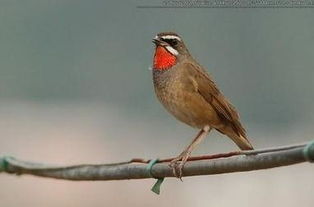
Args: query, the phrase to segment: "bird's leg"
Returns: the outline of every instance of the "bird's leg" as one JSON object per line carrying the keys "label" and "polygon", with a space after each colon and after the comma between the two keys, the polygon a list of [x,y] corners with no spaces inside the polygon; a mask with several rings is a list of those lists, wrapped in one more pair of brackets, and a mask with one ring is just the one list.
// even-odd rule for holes
{"label": "bird's leg", "polygon": [[199,131],[197,135],[184,151],[177,157],[171,161],[169,165],[173,170],[174,175],[179,178],[181,179],[182,175],[182,170],[190,155],[193,150],[207,135],[210,131],[211,129],[212,128],[206,125],[204,128]]}

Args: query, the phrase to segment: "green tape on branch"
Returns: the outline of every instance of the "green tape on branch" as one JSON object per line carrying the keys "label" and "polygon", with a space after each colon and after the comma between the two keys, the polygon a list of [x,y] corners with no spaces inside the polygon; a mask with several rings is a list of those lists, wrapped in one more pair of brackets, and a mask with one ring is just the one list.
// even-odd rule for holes
{"label": "green tape on branch", "polygon": [[4,172],[7,171],[8,166],[7,157],[5,156],[1,157],[0,158],[0,172]]}
{"label": "green tape on branch", "polygon": [[158,159],[154,159],[150,160],[149,164],[148,162],[147,170],[150,176],[158,180],[156,182],[151,189],[152,191],[153,192],[159,195],[160,193],[160,189],[162,182],[163,184],[164,178],[157,178],[153,176],[151,171],[153,166],[158,162]]}
{"label": "green tape on branch", "polygon": [[148,174],[152,177],[154,177],[151,172],[153,166],[157,163],[159,159],[154,159],[150,160],[150,162],[148,164],[146,170],[147,168]]}
{"label": "green tape on branch", "polygon": [[308,162],[314,162],[314,139],[313,141],[306,145],[304,149],[303,150],[303,154],[305,158]]}
{"label": "green tape on branch", "polygon": [[151,189],[151,191],[157,194],[158,196],[160,193],[160,189],[162,182],[163,184],[164,178],[159,178],[156,182]]}

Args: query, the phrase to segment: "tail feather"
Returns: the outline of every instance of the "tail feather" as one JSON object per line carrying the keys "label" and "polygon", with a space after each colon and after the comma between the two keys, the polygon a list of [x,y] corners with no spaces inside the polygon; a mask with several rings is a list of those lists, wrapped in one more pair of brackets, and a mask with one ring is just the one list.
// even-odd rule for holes
{"label": "tail feather", "polygon": [[252,145],[249,141],[247,137],[239,134],[232,130],[227,130],[229,131],[224,131],[225,136],[226,135],[233,140],[234,143],[242,150],[252,150],[254,149]]}
{"label": "tail feather", "polygon": [[217,128],[215,129],[232,139],[233,142],[242,150],[254,150],[253,146],[252,145],[244,133],[244,135],[242,135],[239,133],[235,132],[233,128],[231,127],[226,127],[222,128]]}
{"label": "tail feather", "polygon": [[240,135],[241,136],[237,135],[233,135],[235,136],[230,137],[237,145],[241,150],[252,150],[254,149],[252,145],[248,140],[247,138]]}

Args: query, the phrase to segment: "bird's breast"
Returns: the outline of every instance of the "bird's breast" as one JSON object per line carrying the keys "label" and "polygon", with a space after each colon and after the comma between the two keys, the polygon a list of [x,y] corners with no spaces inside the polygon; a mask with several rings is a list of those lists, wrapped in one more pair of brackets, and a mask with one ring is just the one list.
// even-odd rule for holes
{"label": "bird's breast", "polygon": [[216,113],[212,107],[197,93],[189,90],[186,90],[186,86],[179,74],[171,71],[163,71],[161,72],[157,71],[153,72],[154,86],[157,97],[166,109],[179,120],[193,127],[200,128],[213,122],[218,119]]}

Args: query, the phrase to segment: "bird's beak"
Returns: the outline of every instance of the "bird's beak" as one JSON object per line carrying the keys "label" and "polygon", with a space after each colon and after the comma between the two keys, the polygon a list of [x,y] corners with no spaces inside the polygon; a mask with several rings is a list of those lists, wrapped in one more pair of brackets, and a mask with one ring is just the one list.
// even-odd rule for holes
{"label": "bird's beak", "polygon": [[157,36],[156,37],[152,39],[152,42],[157,46],[158,45],[162,46],[166,46],[167,44],[167,43],[163,41]]}
{"label": "bird's beak", "polygon": [[152,39],[152,42],[157,45],[162,41],[157,37],[156,37]]}

